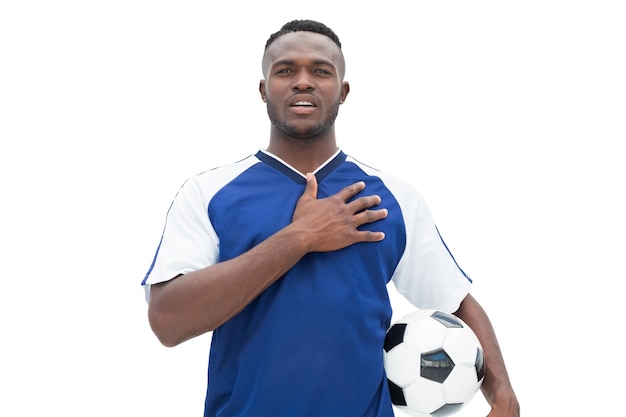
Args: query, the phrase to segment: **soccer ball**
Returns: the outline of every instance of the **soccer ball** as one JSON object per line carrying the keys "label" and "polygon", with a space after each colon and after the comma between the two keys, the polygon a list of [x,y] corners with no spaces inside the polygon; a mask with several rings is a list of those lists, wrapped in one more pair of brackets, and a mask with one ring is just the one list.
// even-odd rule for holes
{"label": "soccer ball", "polygon": [[448,416],[457,412],[473,398],[483,382],[485,366],[483,349],[477,337],[470,327],[456,316],[437,310],[418,310],[406,315],[392,325],[387,332],[384,345],[384,364],[392,402],[400,410],[416,417],[435,417]]}

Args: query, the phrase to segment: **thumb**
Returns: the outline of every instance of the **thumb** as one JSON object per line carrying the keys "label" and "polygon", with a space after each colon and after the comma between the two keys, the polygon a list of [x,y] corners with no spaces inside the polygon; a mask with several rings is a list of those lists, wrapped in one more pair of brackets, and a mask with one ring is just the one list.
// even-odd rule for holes
{"label": "thumb", "polygon": [[318,187],[316,176],[312,173],[306,173],[306,186],[304,191],[301,197],[307,197],[314,200],[317,199]]}

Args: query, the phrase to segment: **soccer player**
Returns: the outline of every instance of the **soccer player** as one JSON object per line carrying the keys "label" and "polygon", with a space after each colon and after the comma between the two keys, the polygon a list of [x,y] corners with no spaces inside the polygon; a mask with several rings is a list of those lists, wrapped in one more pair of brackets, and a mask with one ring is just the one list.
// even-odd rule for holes
{"label": "soccer player", "polygon": [[268,147],[234,163],[209,170],[189,179],[180,189],[168,212],[162,238],[143,284],[149,304],[149,322],[161,343],[170,347],[212,330],[205,416],[304,417],[390,417],[393,412],[383,366],[383,341],[392,316],[387,287],[390,280],[414,306],[453,312],[474,329],[485,351],[486,375],[481,389],[492,408],[490,416],[519,417],[519,409],[491,323],[481,306],[469,293],[471,282],[452,257],[439,234],[426,203],[409,183],[374,169],[345,154],[337,145],[334,124],[340,107],[351,90],[344,78],[345,64],[340,41],[332,30],[317,21],[298,20],[287,23],[267,40],[262,61],[263,76],[259,88],[271,122]]}

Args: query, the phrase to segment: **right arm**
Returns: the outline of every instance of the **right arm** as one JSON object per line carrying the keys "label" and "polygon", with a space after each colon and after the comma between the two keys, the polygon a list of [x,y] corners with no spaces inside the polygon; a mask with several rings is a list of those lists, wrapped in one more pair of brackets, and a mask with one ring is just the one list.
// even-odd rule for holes
{"label": "right arm", "polygon": [[250,250],[230,260],[179,276],[167,282],[152,285],[150,293],[148,316],[153,331],[165,346],[174,346],[184,341],[213,330],[241,311],[262,292],[283,275],[305,255],[310,252],[321,252],[338,250],[358,242],[374,242],[382,240],[384,236],[383,232],[360,231],[356,227],[385,218],[388,212],[384,209],[369,210],[380,202],[379,196],[367,196],[346,202],[365,188],[365,183],[359,182],[346,187],[335,195],[322,199],[317,199],[317,182],[314,175],[308,173],[306,188],[297,203],[291,223]]}

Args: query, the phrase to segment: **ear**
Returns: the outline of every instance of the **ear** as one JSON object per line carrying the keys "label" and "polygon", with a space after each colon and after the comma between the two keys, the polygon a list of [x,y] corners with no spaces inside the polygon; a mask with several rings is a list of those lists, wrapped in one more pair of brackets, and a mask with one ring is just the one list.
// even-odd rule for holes
{"label": "ear", "polygon": [[259,83],[259,90],[261,97],[262,101],[265,102],[266,100],[266,99],[265,80],[263,78]]}
{"label": "ear", "polygon": [[345,81],[343,82],[342,83],[341,88],[340,103],[343,104],[350,90],[349,82]]}

